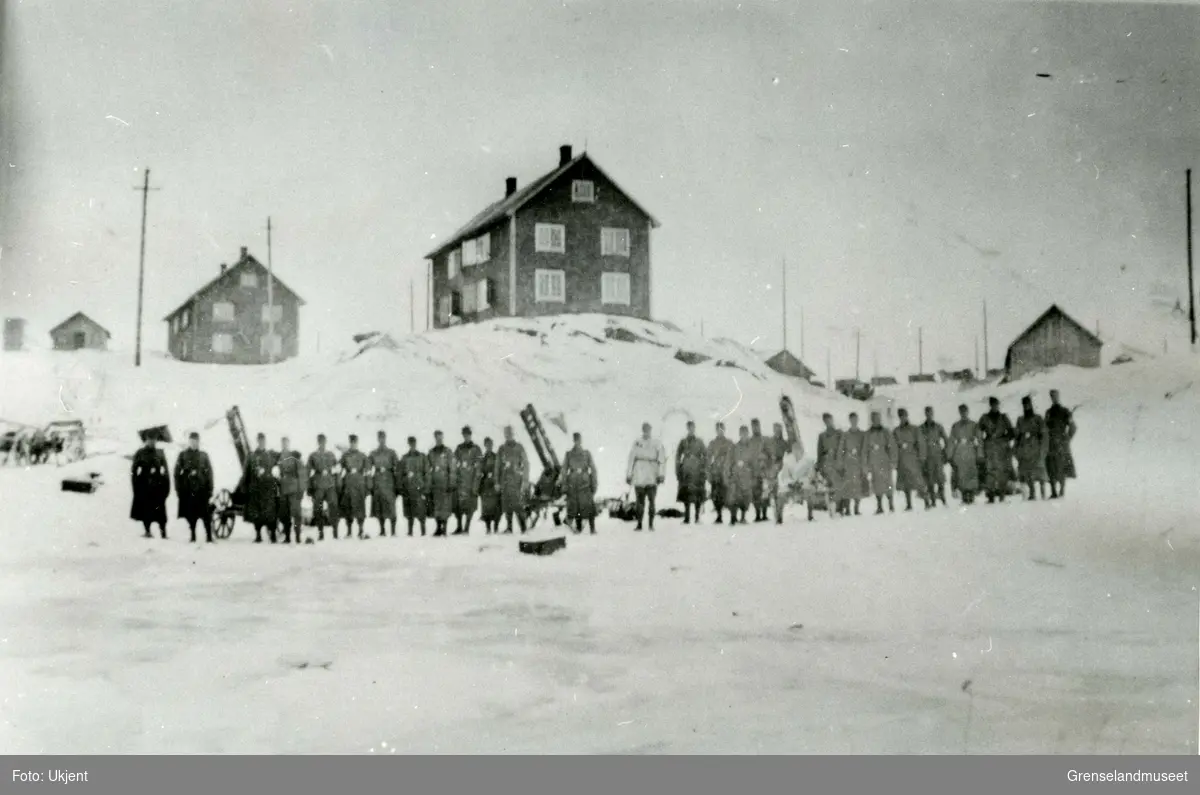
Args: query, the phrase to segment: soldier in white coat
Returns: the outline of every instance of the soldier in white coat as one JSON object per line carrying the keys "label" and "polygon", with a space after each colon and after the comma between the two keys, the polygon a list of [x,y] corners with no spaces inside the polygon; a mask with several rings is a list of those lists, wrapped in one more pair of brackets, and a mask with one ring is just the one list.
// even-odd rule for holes
{"label": "soldier in white coat", "polygon": [[646,503],[649,502],[649,530],[654,531],[655,503],[657,487],[665,481],[667,455],[664,447],[659,440],[651,438],[651,424],[645,423],[642,427],[642,436],[634,442],[629,456],[626,481],[635,489],[637,510],[637,523],[635,530],[639,531],[643,530],[643,519]]}
{"label": "soldier in white coat", "polygon": [[815,467],[815,462],[805,457],[803,442],[797,439],[783,457],[777,479],[778,486],[775,499],[775,518],[777,524],[782,524],[784,506],[788,501],[799,501],[801,487],[810,477]]}

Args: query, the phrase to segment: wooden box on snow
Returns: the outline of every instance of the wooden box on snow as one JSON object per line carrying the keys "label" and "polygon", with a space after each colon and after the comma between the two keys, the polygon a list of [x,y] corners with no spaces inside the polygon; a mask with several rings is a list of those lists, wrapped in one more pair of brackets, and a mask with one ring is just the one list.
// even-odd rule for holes
{"label": "wooden box on snow", "polygon": [[553,554],[558,551],[566,548],[566,540],[565,536],[559,536],[545,539],[535,540],[523,540],[519,542],[519,551],[524,554],[544,556]]}

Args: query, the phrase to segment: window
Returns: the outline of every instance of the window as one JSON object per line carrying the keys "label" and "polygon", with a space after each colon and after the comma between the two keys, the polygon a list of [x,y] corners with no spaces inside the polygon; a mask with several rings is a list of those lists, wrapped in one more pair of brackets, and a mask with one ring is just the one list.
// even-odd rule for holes
{"label": "window", "polygon": [[190,320],[190,309],[185,309],[182,314],[180,321],[180,328],[185,329],[189,326]]}
{"label": "window", "polygon": [[489,280],[484,279],[477,282],[475,286],[476,297],[475,300],[477,312],[490,308],[491,289]]}
{"label": "window", "polygon": [[593,181],[575,180],[572,183],[572,202],[586,202],[590,203],[595,201],[595,190]]}
{"label": "window", "polygon": [[260,347],[262,355],[282,356],[282,337],[278,334],[265,334],[261,336]]}
{"label": "window", "polygon": [[473,283],[462,293],[462,309],[464,314],[474,314],[476,311],[476,305],[477,291]]}
{"label": "window", "polygon": [[547,270],[537,269],[535,273],[535,301],[540,302],[565,302],[565,275],[563,270]]}
{"label": "window", "polygon": [[464,242],[461,249],[461,262],[464,267],[475,265],[485,262],[490,258],[490,233],[475,239]]}
{"label": "window", "polygon": [[212,338],[212,352],[220,354],[229,354],[233,352],[233,338],[231,334],[223,333],[215,333]]}
{"label": "window", "polygon": [[240,277],[240,285],[244,288],[253,288],[258,286],[258,277],[256,273],[250,272],[243,272]]}
{"label": "window", "polygon": [[539,252],[565,253],[565,226],[557,224],[535,224],[535,250]]}
{"label": "window", "polygon": [[451,299],[450,295],[444,295],[439,298],[438,305],[438,317],[441,323],[444,324],[448,323],[451,315]]}
{"label": "window", "polygon": [[234,322],[236,313],[234,304],[230,302],[217,302],[212,305],[213,319],[216,322]]}
{"label": "window", "polygon": [[461,259],[461,252],[458,248],[449,253],[447,268],[447,275],[449,280],[455,279],[458,275],[460,269]]}
{"label": "window", "polygon": [[265,325],[271,322],[280,323],[283,318],[283,309],[282,305],[277,304],[270,306],[264,304],[261,308],[262,323]]}
{"label": "window", "polygon": [[463,308],[462,293],[457,291],[451,292],[451,306],[450,313],[452,317],[457,317],[463,315]]}
{"label": "window", "polygon": [[629,229],[601,228],[601,256],[617,256],[630,257],[630,236]]}
{"label": "window", "polygon": [[601,294],[602,304],[611,304],[630,305],[630,275],[626,273],[614,273],[608,272],[601,275]]}
{"label": "window", "polygon": [[176,334],[179,330],[180,326],[180,318],[177,316],[171,320],[171,332]]}

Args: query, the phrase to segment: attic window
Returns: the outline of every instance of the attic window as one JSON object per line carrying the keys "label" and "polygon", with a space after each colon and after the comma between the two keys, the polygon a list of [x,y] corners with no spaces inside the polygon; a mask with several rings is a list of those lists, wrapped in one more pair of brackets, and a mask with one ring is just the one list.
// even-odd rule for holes
{"label": "attic window", "polygon": [[244,288],[254,288],[258,286],[258,279],[256,273],[248,272],[243,272],[240,277],[240,286]]}
{"label": "attic window", "polygon": [[472,266],[487,262],[490,257],[490,232],[474,239],[466,241],[461,246],[461,257],[463,266]]}
{"label": "attic window", "polygon": [[572,183],[572,201],[590,203],[595,201],[595,187],[593,181],[583,180],[574,180]]}

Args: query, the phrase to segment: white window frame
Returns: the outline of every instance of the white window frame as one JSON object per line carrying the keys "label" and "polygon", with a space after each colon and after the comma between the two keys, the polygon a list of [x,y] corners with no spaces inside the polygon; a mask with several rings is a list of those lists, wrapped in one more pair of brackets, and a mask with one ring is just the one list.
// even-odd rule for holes
{"label": "white window frame", "polygon": [[[233,354],[233,335],[225,332],[217,332],[212,335],[211,344],[211,349],[214,354]],[[218,344],[227,342],[227,344]]]}
{"label": "white window frame", "polygon": [[629,306],[631,302],[631,277],[629,273],[617,272],[604,272],[601,276],[601,298],[602,304],[611,305],[620,305]]}
{"label": "white window frame", "polygon": [[566,239],[565,225],[559,224],[536,223],[535,228],[535,251],[543,253],[565,253]]}
{"label": "white window frame", "polygon": [[588,180],[573,180],[571,188],[572,202],[590,203],[594,203],[596,194],[595,185],[594,181]]}
{"label": "white window frame", "polygon": [[491,308],[490,282],[486,279],[480,279],[475,286],[476,296],[475,300],[476,306],[476,311],[483,311]]}
{"label": "white window frame", "polygon": [[631,241],[630,229],[624,228],[615,228],[601,227],[601,256],[611,256],[630,257]]}
{"label": "white window frame", "polygon": [[449,253],[447,264],[447,278],[451,281],[458,277],[459,272],[461,268],[461,250],[456,248]]}
{"label": "white window frame", "polygon": [[[565,271],[554,269],[535,269],[535,301],[539,303],[565,303]],[[553,289],[557,285],[557,290]]]}
{"label": "white window frame", "polygon": [[[231,323],[236,322],[236,306],[233,302],[224,301],[222,302],[214,302],[212,305],[212,313],[213,321],[219,323]],[[224,314],[218,310],[224,307],[229,307],[228,317],[221,316]]]}
{"label": "white window frame", "polygon": [[243,288],[258,288],[258,274],[252,271],[246,271],[241,273],[239,279],[239,286]]}
{"label": "white window frame", "polygon": [[[260,351],[261,355],[265,355],[282,356],[283,348],[283,344],[282,335],[278,333],[272,334],[263,334],[260,338]],[[273,346],[268,344],[273,342]],[[274,350],[269,350],[269,348],[274,348]]]}
{"label": "white window frame", "polygon": [[274,316],[273,321],[276,323],[281,323],[283,319],[283,308],[282,304],[278,304],[269,305],[264,303],[261,307],[261,319],[263,325],[269,325],[272,321],[268,315],[268,310],[270,306],[271,312]]}

